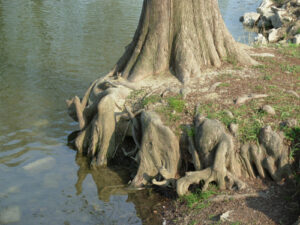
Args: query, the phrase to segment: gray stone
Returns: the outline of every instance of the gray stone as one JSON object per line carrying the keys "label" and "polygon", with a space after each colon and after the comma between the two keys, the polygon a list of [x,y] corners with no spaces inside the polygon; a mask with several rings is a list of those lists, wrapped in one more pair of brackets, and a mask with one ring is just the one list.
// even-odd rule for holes
{"label": "gray stone", "polygon": [[300,44],[300,34],[297,34],[297,36],[296,34],[292,40],[293,43],[296,44]]}
{"label": "gray stone", "polygon": [[288,17],[286,16],[287,12],[286,10],[277,8],[275,7],[273,7],[271,8],[274,13],[274,14],[271,18],[270,16],[271,22],[274,28],[278,28],[282,26],[285,21],[288,22],[289,19],[287,19]]}
{"label": "gray stone", "polygon": [[260,18],[260,14],[259,13],[251,12],[249,13],[245,13],[243,17],[243,25],[251,27],[253,27],[259,19]]}
{"label": "gray stone", "polygon": [[280,126],[285,127],[292,128],[298,126],[298,121],[295,119],[288,119],[280,123]]}
{"label": "gray stone", "polygon": [[23,168],[25,171],[32,172],[38,172],[48,170],[52,168],[55,164],[55,159],[52,157],[48,156],[48,157],[43,158],[35,161],[24,166]]}
{"label": "gray stone", "polygon": [[274,28],[270,30],[269,33],[268,38],[269,42],[273,43],[278,41],[281,37],[279,33],[279,29],[276,29]]}
{"label": "gray stone", "polygon": [[264,105],[261,109],[263,110],[261,111],[268,113],[266,114],[275,115],[276,113],[274,109],[274,108],[269,105]]}
{"label": "gray stone", "polygon": [[21,216],[21,212],[19,207],[17,206],[13,206],[6,208],[0,211],[0,224],[16,223],[20,221]]}

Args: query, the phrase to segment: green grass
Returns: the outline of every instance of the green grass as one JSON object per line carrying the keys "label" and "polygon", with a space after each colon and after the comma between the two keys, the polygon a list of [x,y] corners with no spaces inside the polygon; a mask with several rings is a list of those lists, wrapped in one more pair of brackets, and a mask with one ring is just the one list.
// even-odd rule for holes
{"label": "green grass", "polygon": [[143,98],[142,105],[144,106],[156,103],[160,101],[162,100],[160,99],[162,99],[160,95],[152,95],[148,97],[147,96],[144,100]]}
{"label": "green grass", "polygon": [[171,97],[170,97],[167,99],[168,105],[170,109],[171,110],[175,110],[175,111],[180,113],[183,112],[183,111],[185,107],[185,102],[182,97],[181,95],[177,95],[179,96]]}
{"label": "green grass", "polygon": [[300,65],[290,65],[280,64],[280,69],[281,67],[282,72],[288,72],[293,74],[300,73]]}
{"label": "green grass", "polygon": [[184,100],[181,95],[177,95],[172,97],[166,98],[167,105],[159,107],[156,110],[157,113],[162,114],[165,118],[166,116],[167,123],[175,122],[180,120],[181,116],[179,115],[184,111],[186,102]]}
{"label": "green grass", "polygon": [[300,127],[298,126],[294,128],[283,128],[286,139],[290,141],[292,143],[290,151],[290,159],[294,159],[294,158],[296,155],[300,150]]}
{"label": "green grass", "polygon": [[300,45],[295,44],[291,43],[287,44],[289,45],[285,45],[277,44],[273,46],[278,49],[280,53],[284,54],[284,55],[293,57],[298,58],[300,58]]}
{"label": "green grass", "polygon": [[220,106],[216,104],[209,104],[201,105],[198,109],[200,114],[205,116],[210,119],[217,119],[228,127],[231,123],[235,123],[239,125],[239,132],[238,130],[239,135],[238,137],[241,142],[244,143],[248,141],[257,141],[257,137],[260,130],[264,125],[263,119],[266,115],[266,113],[262,112],[256,104],[257,102],[254,100],[246,104],[238,107],[233,106],[227,109],[232,112],[235,118],[230,118],[227,113],[223,110],[219,110]]}
{"label": "green grass", "polygon": [[185,202],[189,208],[198,209],[203,209],[209,206],[210,204],[210,202],[208,200],[210,197],[216,194],[217,194],[214,187],[211,186],[209,190],[205,191],[201,191],[201,189],[197,189],[194,193],[191,193],[182,197],[181,196],[181,200]]}

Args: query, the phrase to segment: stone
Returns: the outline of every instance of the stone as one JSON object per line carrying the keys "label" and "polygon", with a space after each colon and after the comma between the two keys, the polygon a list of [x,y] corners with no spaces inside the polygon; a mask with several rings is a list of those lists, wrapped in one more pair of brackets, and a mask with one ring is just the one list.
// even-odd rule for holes
{"label": "stone", "polygon": [[288,90],[290,91],[288,91],[286,92],[293,95],[297,98],[299,98],[300,97],[298,93],[292,90]]}
{"label": "stone", "polygon": [[261,109],[262,111],[266,113],[271,115],[275,115],[276,113],[273,107],[269,105],[264,105]]}
{"label": "stone", "polygon": [[291,119],[293,118],[289,119],[288,119],[280,123],[281,128],[282,127],[286,127],[291,128],[298,126],[298,121],[295,119]]}
{"label": "stone", "polygon": [[245,13],[243,17],[243,25],[250,27],[253,27],[259,19],[260,18],[260,14],[259,13],[251,12],[249,13]]}
{"label": "stone", "polygon": [[268,20],[270,20],[273,15],[274,17],[274,13],[275,14],[271,8],[271,7],[274,3],[273,4],[272,0],[263,0],[261,4],[257,9],[257,11],[260,15],[264,17]]}
{"label": "stone", "polygon": [[224,111],[224,112],[229,118],[233,119],[234,117],[233,113],[231,111],[227,110]]}
{"label": "stone", "polygon": [[296,34],[298,35],[295,35],[293,39],[292,40],[292,41],[294,44],[298,44],[299,46],[300,42],[300,34]]}
{"label": "stone", "polygon": [[270,17],[272,25],[274,28],[278,28],[282,27],[282,26],[284,22],[288,22],[288,20],[291,20],[286,18],[290,18],[286,16],[287,12],[286,10],[277,8],[275,7],[271,7],[271,8],[274,13],[275,14],[271,17]]}
{"label": "stone", "polygon": [[16,223],[20,221],[21,217],[21,212],[19,206],[10,206],[0,211],[0,224]]}
{"label": "stone", "polygon": [[232,123],[229,125],[229,130],[232,134],[232,135],[236,137],[238,135],[238,131],[239,127],[238,124]]}
{"label": "stone", "polygon": [[278,41],[281,37],[279,31],[279,29],[276,29],[274,28],[269,31],[268,39],[270,43],[273,43]]}
{"label": "stone", "polygon": [[231,211],[228,211],[224,213],[220,216],[220,221],[223,222],[230,222],[229,218],[230,214],[234,211],[233,210],[229,210]]}
{"label": "stone", "polygon": [[54,158],[49,156],[50,157],[47,157],[40,159],[28,164],[23,167],[24,170],[30,172],[38,172],[47,170],[52,169],[55,164],[55,160]]}
{"label": "stone", "polygon": [[255,40],[254,38],[256,44],[263,45],[269,44],[268,43],[268,42],[266,38],[261,34],[259,33],[257,37],[255,37]]}

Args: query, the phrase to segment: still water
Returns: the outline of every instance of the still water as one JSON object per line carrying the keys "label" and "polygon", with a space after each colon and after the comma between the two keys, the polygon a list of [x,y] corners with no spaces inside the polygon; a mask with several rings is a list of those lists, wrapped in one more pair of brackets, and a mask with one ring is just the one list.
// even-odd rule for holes
{"label": "still water", "polygon": [[[158,224],[152,208],[159,200],[159,195],[149,195],[147,191],[128,193],[121,186],[128,181],[125,170],[106,169],[96,172],[90,172],[84,160],[75,157],[76,153],[66,146],[66,138],[69,133],[77,128],[77,124],[68,119],[64,100],[75,95],[81,96],[92,81],[106,73],[118,59],[131,39],[137,25],[142,4],[142,0],[0,0],[0,224],[76,224]],[[253,34],[245,31],[239,22],[239,18],[244,12],[254,11],[259,3],[257,0],[219,0],[221,11],[229,30],[237,40],[247,43],[253,39]]]}

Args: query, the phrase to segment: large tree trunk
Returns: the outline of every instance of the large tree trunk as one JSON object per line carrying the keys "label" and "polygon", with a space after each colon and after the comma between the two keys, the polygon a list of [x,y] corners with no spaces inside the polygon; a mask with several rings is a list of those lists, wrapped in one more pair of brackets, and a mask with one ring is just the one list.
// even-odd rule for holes
{"label": "large tree trunk", "polygon": [[211,66],[220,67],[223,59],[230,59],[243,64],[250,64],[254,62],[239,46],[235,41],[227,29],[220,13],[217,0],[144,0],[143,7],[138,27],[131,43],[126,49],[124,54],[117,63],[113,71],[114,74],[119,74],[130,81],[138,81],[150,75],[155,75],[170,69],[180,81],[187,82],[191,76],[200,74],[201,70]]}

